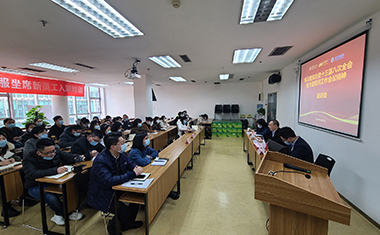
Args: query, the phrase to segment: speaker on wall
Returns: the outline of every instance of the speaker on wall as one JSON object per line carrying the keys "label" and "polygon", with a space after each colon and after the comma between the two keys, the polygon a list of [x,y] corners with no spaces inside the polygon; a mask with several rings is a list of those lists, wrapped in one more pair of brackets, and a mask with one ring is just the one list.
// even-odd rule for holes
{"label": "speaker on wall", "polygon": [[272,84],[279,83],[281,80],[281,75],[279,74],[272,74],[268,79],[268,84]]}

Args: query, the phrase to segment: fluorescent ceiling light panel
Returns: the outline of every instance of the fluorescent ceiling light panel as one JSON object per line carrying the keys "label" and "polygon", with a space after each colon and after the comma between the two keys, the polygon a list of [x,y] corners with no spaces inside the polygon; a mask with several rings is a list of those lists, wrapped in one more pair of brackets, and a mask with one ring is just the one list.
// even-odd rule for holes
{"label": "fluorescent ceiling light panel", "polygon": [[[246,24],[263,21],[270,21],[281,20],[287,11],[290,7],[294,0],[279,0],[275,1],[271,0],[244,0],[241,15],[240,24]],[[268,12],[271,11],[268,16]]]}
{"label": "fluorescent ceiling light panel", "polygon": [[126,84],[131,85],[135,84],[132,82],[123,82]]}
{"label": "fluorescent ceiling light panel", "polygon": [[165,68],[171,68],[182,67],[178,62],[174,60],[171,56],[167,55],[165,56],[159,56],[147,57],[151,60],[156,63]]}
{"label": "fluorescent ceiling light panel", "polygon": [[104,0],[50,0],[72,13],[96,27],[114,38],[120,38],[138,36],[144,34],[131,23]]}
{"label": "fluorescent ceiling light panel", "polygon": [[287,11],[290,7],[294,0],[277,0],[267,20],[268,21],[270,21],[281,20]]}
{"label": "fluorescent ceiling light panel", "polygon": [[234,51],[234,55],[233,62],[234,64],[241,63],[250,63],[254,62],[257,57],[261,51],[263,49],[261,48],[253,48],[251,49],[238,49]]}
{"label": "fluorescent ceiling light panel", "polygon": [[4,72],[16,74],[27,75],[32,75],[37,73],[31,72],[29,72],[18,70],[4,68],[0,68],[0,72]]}
{"label": "fluorescent ceiling light panel", "polygon": [[87,85],[94,86],[103,86],[101,87],[110,86],[106,84],[95,83],[91,83]]}
{"label": "fluorescent ceiling light panel", "polygon": [[241,24],[246,24],[253,23],[259,6],[260,4],[260,0],[244,0],[244,2],[242,8],[240,23]]}
{"label": "fluorescent ceiling light panel", "polygon": [[73,69],[66,67],[60,66],[48,63],[43,62],[39,63],[33,63],[29,65],[34,66],[49,69],[58,71],[62,72],[66,72],[70,73],[75,72],[81,72],[78,70]]}
{"label": "fluorescent ceiling light panel", "polygon": [[176,82],[186,82],[186,79],[185,79],[181,77],[169,77],[170,79]]}
{"label": "fluorescent ceiling light panel", "polygon": [[228,80],[229,76],[229,74],[220,74],[219,76],[220,80]]}

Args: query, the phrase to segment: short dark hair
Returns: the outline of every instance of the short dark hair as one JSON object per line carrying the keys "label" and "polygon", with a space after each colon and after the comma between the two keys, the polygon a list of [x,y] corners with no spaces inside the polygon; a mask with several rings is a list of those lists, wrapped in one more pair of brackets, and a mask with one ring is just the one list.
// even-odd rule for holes
{"label": "short dark hair", "polygon": [[41,152],[42,151],[46,148],[44,147],[52,146],[52,145],[54,146],[55,145],[53,141],[50,139],[39,139],[36,143],[36,149]]}
{"label": "short dark hair", "polygon": [[74,125],[72,128],[72,130],[78,130],[83,128],[79,125]]}
{"label": "short dark hair", "polygon": [[33,137],[35,137],[34,135],[36,135],[40,134],[40,133],[45,131],[46,130],[44,126],[37,126],[33,128],[31,132],[33,135]]}
{"label": "short dark hair", "polygon": [[268,125],[264,119],[258,119],[257,122],[257,124],[259,124],[264,128],[268,126]]}
{"label": "short dark hair", "polygon": [[112,125],[111,130],[113,132],[117,132],[120,128],[122,125],[121,123],[117,122],[116,122]]}
{"label": "short dark hair", "polygon": [[119,138],[122,137],[121,133],[114,132],[110,132],[112,133],[107,134],[104,139],[104,143],[106,148],[107,148],[109,151],[112,145],[116,145],[119,141]]}
{"label": "short dark hair", "polygon": [[138,123],[142,123],[142,120],[138,118],[137,118],[133,121],[132,126],[133,127],[137,127],[138,125]]}
{"label": "short dark hair", "polygon": [[108,115],[104,118],[109,119],[113,118],[109,115]]}
{"label": "short dark hair", "polygon": [[86,124],[90,123],[90,121],[85,117],[81,119],[81,123]]}
{"label": "short dark hair", "polygon": [[99,137],[101,140],[103,137],[103,133],[99,130],[94,130],[91,132],[91,136],[94,137]]}
{"label": "short dark hair", "polygon": [[54,117],[53,120],[54,121],[56,121],[62,118],[62,116],[58,115]]}
{"label": "short dark hair", "polygon": [[27,124],[26,122],[25,128],[28,130],[31,125],[35,125],[36,124],[32,122],[28,122]]}
{"label": "short dark hair", "polygon": [[5,124],[9,121],[10,121],[14,120],[13,121],[15,120],[11,118],[7,118],[3,120],[4,125]]}
{"label": "short dark hair", "polygon": [[145,120],[147,121],[151,121],[154,120],[150,117],[146,117]]}
{"label": "short dark hair", "polygon": [[290,137],[296,137],[296,135],[294,131],[289,127],[286,126],[286,127],[281,128],[279,131],[280,136],[285,139],[288,139]]}
{"label": "short dark hair", "polygon": [[279,127],[280,127],[280,124],[278,120],[272,120],[273,124]]}
{"label": "short dark hair", "polygon": [[41,118],[36,117],[35,119],[34,117],[34,122],[36,122]]}

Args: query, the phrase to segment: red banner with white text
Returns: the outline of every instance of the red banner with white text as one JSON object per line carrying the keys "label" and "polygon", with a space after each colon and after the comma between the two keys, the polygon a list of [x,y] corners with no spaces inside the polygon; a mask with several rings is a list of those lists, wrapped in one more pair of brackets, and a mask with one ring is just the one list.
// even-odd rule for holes
{"label": "red banner with white text", "polygon": [[72,96],[84,97],[84,84],[77,83],[59,80],[47,79],[34,77],[23,75],[3,73],[0,72],[0,92],[11,93],[41,94],[46,95]]}

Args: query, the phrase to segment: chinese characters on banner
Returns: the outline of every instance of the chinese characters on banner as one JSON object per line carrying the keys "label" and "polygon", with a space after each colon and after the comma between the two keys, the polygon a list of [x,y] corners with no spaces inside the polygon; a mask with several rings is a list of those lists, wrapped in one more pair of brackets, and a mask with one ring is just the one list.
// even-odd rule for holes
{"label": "chinese characters on banner", "polygon": [[57,80],[47,79],[15,74],[1,73],[0,71],[0,92],[11,93],[17,93],[38,94],[49,95],[72,96],[77,96],[84,97],[84,84],[77,83]]}

